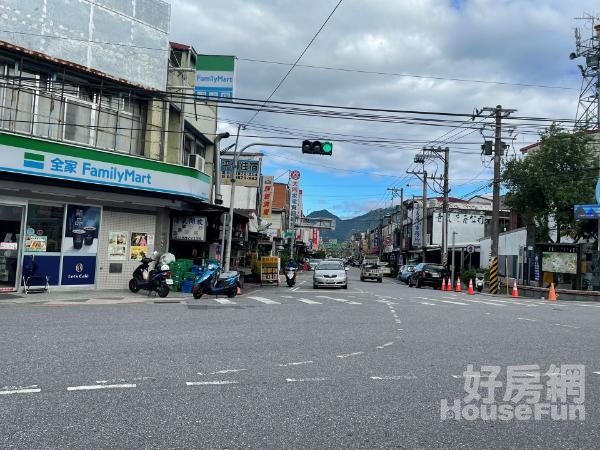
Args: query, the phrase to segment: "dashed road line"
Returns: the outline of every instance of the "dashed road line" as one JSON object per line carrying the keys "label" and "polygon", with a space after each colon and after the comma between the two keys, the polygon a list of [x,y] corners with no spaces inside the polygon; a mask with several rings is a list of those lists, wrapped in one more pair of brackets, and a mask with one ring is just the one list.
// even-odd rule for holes
{"label": "dashed road line", "polygon": [[331,297],[322,295],[317,295],[319,296],[315,296],[316,298],[329,299],[335,301],[352,305],[362,305],[362,303],[351,301],[346,299],[338,298]]}
{"label": "dashed road line", "polygon": [[9,389],[5,390],[0,390],[0,395],[24,394],[39,393],[41,392],[41,389],[33,386],[32,387],[22,388]]}
{"label": "dashed road line", "polygon": [[437,306],[436,304],[427,302],[418,302],[421,304],[431,306]]}
{"label": "dashed road line", "polygon": [[526,318],[518,317],[517,320],[520,320],[533,322],[537,322],[537,320],[535,319]]}
{"label": "dashed road line", "polygon": [[416,375],[410,374],[412,375],[407,375],[387,376],[371,376],[370,379],[375,380],[396,380],[413,379],[417,379]]}
{"label": "dashed road line", "polygon": [[325,381],[329,379],[326,377],[313,377],[311,378],[302,378],[298,379],[292,378],[286,378],[286,382],[308,382]]}
{"label": "dashed road line", "polygon": [[468,306],[468,303],[461,302],[457,301],[445,300],[440,300],[441,302],[446,303],[459,305],[463,305]]}
{"label": "dashed road line", "polygon": [[138,387],[136,384],[128,383],[122,384],[103,384],[91,385],[73,386],[67,387],[67,391],[82,391],[88,390],[111,389],[134,388]]}
{"label": "dashed road line", "polygon": [[223,369],[225,370],[221,370],[209,373],[212,375],[222,374],[237,373],[244,371],[246,371],[249,369]]}
{"label": "dashed road line", "polygon": [[187,387],[188,386],[197,386],[216,385],[223,385],[238,384],[238,381],[232,380],[216,380],[214,381],[206,381],[186,382]]}
{"label": "dashed road line", "polygon": [[361,351],[359,352],[353,352],[353,353],[337,355],[337,358],[346,358],[354,356],[356,356],[364,354],[365,353]]}
{"label": "dashed road line", "polygon": [[309,361],[290,362],[292,363],[279,364],[279,367],[296,366],[310,364],[314,363],[313,362],[312,360],[307,360]]}

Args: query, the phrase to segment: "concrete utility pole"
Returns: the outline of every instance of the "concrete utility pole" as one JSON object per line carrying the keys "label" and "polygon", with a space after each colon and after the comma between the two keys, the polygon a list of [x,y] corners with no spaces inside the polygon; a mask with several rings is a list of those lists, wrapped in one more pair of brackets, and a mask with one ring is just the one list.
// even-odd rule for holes
{"label": "concrete utility pole", "polygon": [[[387,188],[387,190],[392,192],[392,206],[394,197],[398,194],[398,191],[400,194],[400,218],[401,216],[400,225],[400,229],[402,232],[403,222],[403,188]],[[399,246],[401,250],[399,251],[402,251],[403,247],[402,243],[402,239],[400,239],[400,244]],[[399,234],[402,235],[402,233]]]}
{"label": "concrete utility pole", "polygon": [[443,160],[444,164],[443,187],[443,209],[444,219],[442,225],[442,264],[446,267],[448,267],[448,239],[449,193],[449,147],[442,148],[440,147],[430,147],[428,148],[423,148],[423,154],[424,160],[436,158]]}
{"label": "concrete utility pole", "polygon": [[423,205],[422,228],[422,233],[423,257],[422,262],[426,262],[427,233],[427,179],[428,175],[426,170],[423,170]]}

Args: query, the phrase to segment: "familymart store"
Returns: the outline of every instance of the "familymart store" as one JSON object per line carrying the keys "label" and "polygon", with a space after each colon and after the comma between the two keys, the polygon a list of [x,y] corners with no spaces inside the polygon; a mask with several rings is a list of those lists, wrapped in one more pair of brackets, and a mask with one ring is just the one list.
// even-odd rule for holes
{"label": "familymart store", "polygon": [[196,169],[135,157],[0,133],[0,291],[16,291],[22,286],[23,277],[34,276],[48,277],[50,286],[65,288],[76,287],[92,287],[106,289],[124,289],[142,254],[168,250],[171,218],[174,214],[197,213],[209,201],[210,177]]}

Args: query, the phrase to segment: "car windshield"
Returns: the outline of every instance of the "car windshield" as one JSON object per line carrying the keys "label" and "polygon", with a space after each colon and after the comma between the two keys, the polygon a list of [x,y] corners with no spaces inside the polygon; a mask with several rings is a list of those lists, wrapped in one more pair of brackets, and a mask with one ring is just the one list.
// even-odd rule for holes
{"label": "car windshield", "polygon": [[319,270],[344,270],[344,268],[342,264],[338,262],[330,262],[326,261],[319,264],[317,268]]}

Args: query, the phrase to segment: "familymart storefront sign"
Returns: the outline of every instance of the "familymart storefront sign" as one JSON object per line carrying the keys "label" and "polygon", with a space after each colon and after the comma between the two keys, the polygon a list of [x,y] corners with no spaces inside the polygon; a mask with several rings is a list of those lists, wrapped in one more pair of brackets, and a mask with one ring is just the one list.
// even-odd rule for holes
{"label": "familymart storefront sign", "polygon": [[140,158],[38,140],[0,133],[0,171],[4,171],[88,183],[124,188],[135,189],[183,196],[208,201],[210,189],[210,177],[194,169]]}

